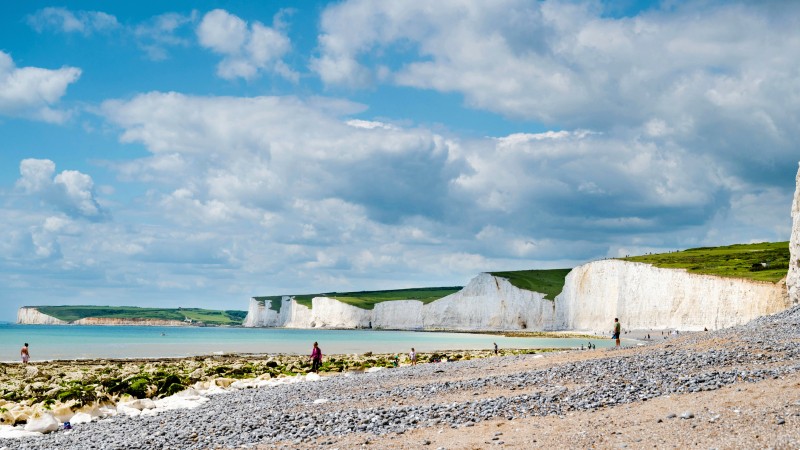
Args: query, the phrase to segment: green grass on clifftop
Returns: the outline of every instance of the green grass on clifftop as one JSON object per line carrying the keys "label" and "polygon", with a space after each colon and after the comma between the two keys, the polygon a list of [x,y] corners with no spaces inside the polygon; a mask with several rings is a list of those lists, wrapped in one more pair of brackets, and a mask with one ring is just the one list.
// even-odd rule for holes
{"label": "green grass on clifftop", "polygon": [[[781,280],[787,273],[789,260],[789,246],[788,242],[741,244],[718,247],[708,247],[694,248],[676,252],[619,258],[626,261],[647,263],[662,268],[684,269],[691,273],[750,279],[775,283]],[[760,266],[762,262],[767,262],[767,267]]]}
{"label": "green grass on clifftop", "polygon": [[[459,291],[462,287],[435,287],[431,288],[417,288],[394,290],[366,291],[339,293],[335,292],[327,293],[300,295],[293,295],[297,303],[311,308],[313,297],[329,297],[350,305],[369,310],[373,309],[376,304],[387,301],[402,300],[418,300],[425,304],[429,303]],[[253,297],[259,301],[271,301],[270,309],[280,312],[280,302],[281,296],[268,296],[264,297]]]}
{"label": "green grass on clifftop", "polygon": [[545,294],[545,299],[554,300],[557,295],[563,290],[566,276],[572,269],[550,269],[548,270],[530,270],[495,272],[490,272],[491,275],[508,279],[511,284],[518,288]]}
{"label": "green grass on clifftop", "polygon": [[35,308],[44,314],[69,322],[89,317],[119,319],[141,319],[174,320],[182,321],[188,318],[196,322],[201,322],[208,325],[241,325],[246,315],[246,311],[230,310],[212,310],[196,308],[178,308],[174,309],[162,308],[146,308],[122,306],[93,306],[78,305],[74,306],[36,306]]}

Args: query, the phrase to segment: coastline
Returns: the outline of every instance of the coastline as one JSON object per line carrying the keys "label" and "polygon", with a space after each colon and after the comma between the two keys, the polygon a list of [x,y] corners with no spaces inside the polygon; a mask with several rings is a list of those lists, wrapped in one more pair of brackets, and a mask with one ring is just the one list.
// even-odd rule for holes
{"label": "coastline", "polygon": [[[94,420],[21,442],[0,437],[0,446],[21,447],[31,450],[58,448],[65,450],[83,449],[90,445],[112,448],[364,448],[411,449],[424,448],[471,449],[502,445],[508,448],[563,448],[565,444],[583,448],[689,448],[797,448],[800,443],[800,401],[790,392],[800,381],[800,345],[796,324],[800,317],[800,306],[786,312],[758,319],[746,325],[705,333],[684,333],[646,345],[586,351],[561,351],[501,356],[385,369],[347,370],[339,376],[302,375],[254,381],[237,380],[218,373],[204,394],[186,389],[181,409],[168,410],[155,401],[127,401],[117,406],[112,420]],[[217,360],[231,369],[235,362],[221,357],[163,361],[168,366]],[[379,358],[383,355],[362,355],[358,358]],[[135,364],[147,370],[149,362]]]}
{"label": "coastline", "polygon": [[[117,406],[112,420],[95,420],[24,441],[0,438],[0,447],[80,449],[92,444],[115,448],[330,448],[347,449],[364,448],[409,449],[425,448],[470,449],[502,445],[506,448],[563,448],[565,442],[580,448],[744,448],[797,448],[800,443],[800,399],[792,391],[800,382],[800,348],[797,344],[800,306],[779,314],[758,319],[746,325],[711,332],[685,333],[640,346],[586,351],[557,351],[535,354],[513,354],[411,366],[402,363],[395,369],[345,371],[337,376],[301,375],[253,382],[249,388],[220,374],[204,395],[187,390],[181,409],[153,408],[154,403],[129,401]],[[236,357],[217,357],[162,361],[169,366],[215,359],[231,368]],[[279,382],[260,390],[257,383]],[[384,355],[363,355],[358,358],[379,358]]]}
{"label": "coastline", "polygon": [[[388,353],[374,354],[369,352],[362,354],[326,354],[319,374],[312,373],[308,355],[252,353],[220,354],[186,357],[142,358],[114,358],[34,361],[24,365],[18,362],[0,363],[0,425],[0,438],[32,436],[31,431],[54,431],[66,422],[79,423],[120,415],[156,414],[166,410],[197,407],[206,401],[208,396],[232,390],[266,387],[309,381],[345,374],[355,374],[411,365],[406,354]],[[420,364],[470,360],[495,356],[492,350],[448,350],[437,352],[418,352]],[[500,355],[539,354],[564,349],[501,349]],[[39,420],[47,417],[47,428],[40,429]]]}

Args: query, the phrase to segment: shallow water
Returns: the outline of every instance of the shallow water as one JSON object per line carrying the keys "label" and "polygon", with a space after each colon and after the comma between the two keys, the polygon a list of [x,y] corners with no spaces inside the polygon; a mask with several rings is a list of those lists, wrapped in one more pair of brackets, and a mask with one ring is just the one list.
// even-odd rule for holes
{"label": "shallow water", "polygon": [[[108,326],[73,326],[0,324],[0,361],[18,361],[20,349],[25,341],[30,344],[31,361],[60,359],[181,357],[225,353],[309,353],[313,342],[318,341],[325,354],[381,353],[408,352],[412,346],[419,352],[439,350],[466,350],[491,349],[495,341],[500,348],[572,348],[587,344],[588,339],[560,338],[522,338],[473,333],[359,330],[323,330],[260,328]],[[615,341],[608,339],[592,339],[598,348],[613,346]]]}

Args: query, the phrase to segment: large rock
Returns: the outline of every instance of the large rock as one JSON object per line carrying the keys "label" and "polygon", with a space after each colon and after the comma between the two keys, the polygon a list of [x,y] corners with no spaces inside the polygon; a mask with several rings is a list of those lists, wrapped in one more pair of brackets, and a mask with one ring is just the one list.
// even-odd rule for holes
{"label": "large rock", "polygon": [[799,168],[796,179],[796,187],[792,209],[792,216],[793,224],[790,242],[790,262],[786,282],[789,297],[794,305],[800,302],[800,170]]}
{"label": "large rock", "polygon": [[30,418],[27,422],[24,428],[25,431],[33,432],[46,433],[58,430],[59,428],[59,422],[54,416],[48,413],[44,413],[37,417]]}
{"label": "large rock", "polygon": [[745,323],[754,318],[784,310],[791,305],[783,283],[771,283],[688,273],[682,270],[658,268],[648,264],[614,260],[602,260],[576,267],[567,275],[564,291],[556,298],[557,326],[562,329],[610,332],[615,317],[619,318],[624,329],[649,329],[670,328],[689,330],[717,329]]}

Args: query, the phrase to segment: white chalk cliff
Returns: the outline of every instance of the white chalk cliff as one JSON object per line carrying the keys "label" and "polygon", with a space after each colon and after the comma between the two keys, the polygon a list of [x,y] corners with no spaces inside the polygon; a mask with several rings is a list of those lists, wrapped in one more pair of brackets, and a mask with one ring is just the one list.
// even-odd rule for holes
{"label": "white chalk cliff", "polygon": [[283,297],[280,312],[269,309],[269,304],[251,298],[248,314],[243,325],[247,327],[332,328],[367,328],[426,330],[579,330],[607,332],[614,317],[619,317],[627,329],[672,328],[686,330],[718,329],[744,323],[754,318],[784,310],[791,305],[784,283],[773,283],[686,273],[682,270],[656,268],[652,265],[618,260],[601,260],[576,267],[567,275],[562,293],[554,301],[544,300],[544,294],[516,288],[506,279],[482,272],[460,291],[425,305],[417,300],[389,301],[377,304],[373,310],[361,309],[327,297],[314,297],[311,310],[288,297]]}
{"label": "white chalk cliff", "polygon": [[24,324],[55,325],[126,325],[149,326],[183,326],[190,325],[182,321],[172,320],[146,319],[126,319],[89,317],[69,322],[57,318],[43,313],[34,307],[22,307],[18,309],[17,318],[17,324]]}
{"label": "white chalk cliff", "polygon": [[67,324],[67,322],[46,314],[39,312],[38,309],[31,307],[22,307],[18,309],[17,318],[17,324],[28,324],[57,325]]}
{"label": "white chalk cliff", "polygon": [[407,329],[490,330],[548,330],[553,328],[554,306],[552,301],[544,299],[544,294],[528,291],[514,287],[508,280],[485,273],[476,276],[463,290],[427,304],[411,299],[378,303],[373,310],[367,310],[348,305],[328,297],[313,297],[311,309],[299,304],[290,297],[283,297],[279,312],[271,309],[269,303],[251,299],[247,316],[243,325],[247,327],[267,326],[297,328],[364,328]]}
{"label": "white chalk cliff", "polygon": [[556,297],[556,320],[560,329],[578,330],[609,331],[614,318],[618,317],[626,329],[670,328],[689,330],[717,329],[745,323],[754,318],[784,310],[791,305],[783,282],[773,283],[687,273],[683,270],[658,268],[648,264],[614,260],[602,260],[576,267],[567,275],[563,292]]}
{"label": "white chalk cliff", "polygon": [[790,252],[789,267],[786,282],[789,297],[793,304],[800,302],[800,169],[799,167],[796,179],[796,189],[791,213],[793,222],[790,243]]}

